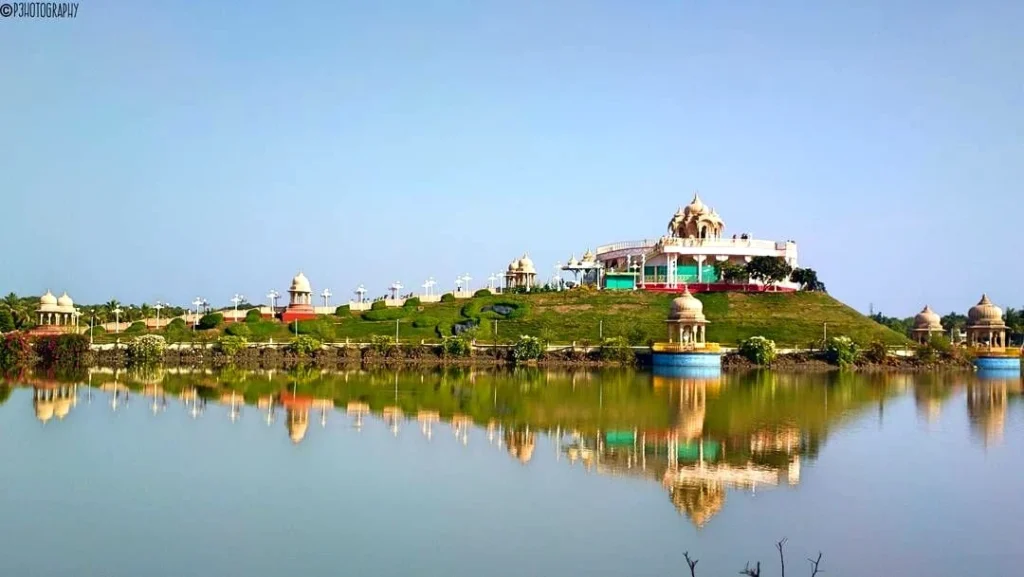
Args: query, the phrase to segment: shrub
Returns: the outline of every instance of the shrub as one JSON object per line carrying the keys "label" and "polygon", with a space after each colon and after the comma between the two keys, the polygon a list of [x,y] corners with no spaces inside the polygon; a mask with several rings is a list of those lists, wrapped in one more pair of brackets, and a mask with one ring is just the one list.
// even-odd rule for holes
{"label": "shrub", "polygon": [[382,356],[389,356],[397,350],[397,344],[395,338],[389,335],[373,335],[370,340],[370,348]]}
{"label": "shrub", "polygon": [[415,308],[420,306],[421,302],[420,298],[416,297],[410,297],[403,302],[403,307],[408,308]]}
{"label": "shrub", "polygon": [[439,322],[435,328],[435,332],[438,336],[443,337],[453,335],[453,329],[451,324],[446,322]]}
{"label": "shrub", "polygon": [[144,322],[140,321],[136,321],[131,324],[124,332],[125,335],[140,335],[146,333],[146,326]]}
{"label": "shrub", "polygon": [[545,351],[545,344],[537,337],[526,335],[521,335],[512,347],[512,357],[515,362],[521,362],[540,359]]}
{"label": "shrub", "polygon": [[362,318],[369,321],[391,321],[403,319],[410,314],[408,309],[400,307],[392,307],[394,308],[376,309],[372,309],[363,313]]}
{"label": "shrub", "polygon": [[0,308],[0,333],[9,332],[16,329],[13,316],[10,310],[4,307],[5,308]]}
{"label": "shrub", "polygon": [[228,356],[234,356],[247,348],[248,342],[244,336],[231,336],[229,335],[220,337],[215,345],[217,350]]}
{"label": "shrub", "polygon": [[127,345],[128,360],[131,365],[150,365],[159,363],[163,360],[163,356],[166,345],[166,341],[163,336],[155,335],[144,335],[132,339]]}
{"label": "shrub", "polygon": [[205,330],[215,329],[223,323],[223,315],[220,313],[210,313],[200,317],[198,324],[198,329]]}
{"label": "shrub", "polygon": [[89,341],[87,336],[74,334],[62,334],[64,335],[45,336],[35,339],[34,346],[35,352],[39,357],[42,364],[48,367],[75,368],[80,366],[84,355],[89,349]]}
{"label": "shrub", "polygon": [[346,304],[337,307],[335,311],[335,316],[348,316],[351,314],[351,310],[350,305]]}
{"label": "shrub", "polygon": [[469,339],[457,336],[444,336],[441,342],[441,352],[443,357],[450,358],[458,358],[470,356],[471,350],[471,345]]}
{"label": "shrub", "polygon": [[634,346],[640,346],[645,344],[648,339],[646,332],[638,326],[633,326],[627,333],[626,338],[629,345]]}
{"label": "shrub", "polygon": [[438,326],[439,320],[435,318],[426,316],[421,316],[414,319],[411,325],[416,328],[428,328]]}
{"label": "shrub", "polygon": [[487,288],[483,288],[476,291],[473,295],[474,298],[481,297],[487,297],[492,296],[492,292]]}
{"label": "shrub", "polygon": [[254,323],[262,321],[262,315],[259,309],[254,308],[247,311],[245,317],[245,323]]}
{"label": "shrub", "polygon": [[388,308],[384,300],[377,300],[372,303],[370,309],[371,311],[382,310]]}
{"label": "shrub", "polygon": [[453,293],[443,293],[440,299],[440,302],[445,303],[450,303],[455,301],[456,300]]}
{"label": "shrub", "polygon": [[179,317],[172,320],[165,326],[165,330],[187,330],[188,326],[185,320]]}
{"label": "shrub", "polygon": [[328,321],[320,319],[314,320],[303,320],[296,323],[297,332],[301,335],[310,335],[324,342],[333,340],[335,332],[333,325]]}
{"label": "shrub", "polygon": [[864,351],[863,354],[864,359],[875,364],[881,364],[885,363],[888,357],[888,349],[885,343],[877,340],[871,342]]}
{"label": "shrub", "polygon": [[764,366],[770,366],[776,358],[777,354],[776,344],[773,340],[760,336],[753,336],[741,342],[738,351],[740,355],[757,365]]}
{"label": "shrub", "polygon": [[307,356],[311,355],[322,348],[322,342],[312,336],[306,335],[298,335],[289,345],[289,350],[301,356]]}
{"label": "shrub", "polygon": [[620,337],[605,338],[600,348],[600,355],[601,359],[607,362],[616,362],[622,364],[632,364],[635,360],[635,353],[626,337]]}
{"label": "shrub", "polygon": [[31,344],[25,334],[18,332],[14,332],[4,335],[0,341],[0,370],[9,371],[23,367],[29,364],[32,360],[33,356],[33,352]]}
{"label": "shrub", "polygon": [[843,336],[830,338],[826,344],[825,349],[825,354],[828,361],[841,367],[845,367],[853,364],[856,360],[858,352],[858,347],[849,337]]}
{"label": "shrub", "polygon": [[225,333],[230,336],[246,338],[252,334],[252,330],[248,323],[232,323],[225,328]]}

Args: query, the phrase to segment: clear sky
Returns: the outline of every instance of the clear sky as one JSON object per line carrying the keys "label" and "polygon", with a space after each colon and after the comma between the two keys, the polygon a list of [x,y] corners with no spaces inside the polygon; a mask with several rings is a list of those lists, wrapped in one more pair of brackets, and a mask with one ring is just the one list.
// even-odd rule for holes
{"label": "clear sky", "polygon": [[458,274],[469,273],[475,286],[527,250],[545,277],[556,262],[598,244],[661,235],[672,213],[696,191],[726,219],[726,232],[799,242],[801,264],[816,269],[833,294],[859,309],[910,316],[927,302],[940,311],[965,310],[986,290],[1002,306],[1024,306],[1019,200],[1024,179],[1024,3],[866,0],[855,2],[732,2],[561,0],[121,2],[82,1],[76,20],[0,20],[0,175],[5,253],[0,271],[0,292],[67,291],[80,302],[187,302],[199,295],[221,306],[237,291],[259,302],[271,287],[283,292],[296,271],[305,271],[317,292],[328,286],[340,302],[361,282],[377,297],[396,279],[411,289],[433,275],[446,290]]}

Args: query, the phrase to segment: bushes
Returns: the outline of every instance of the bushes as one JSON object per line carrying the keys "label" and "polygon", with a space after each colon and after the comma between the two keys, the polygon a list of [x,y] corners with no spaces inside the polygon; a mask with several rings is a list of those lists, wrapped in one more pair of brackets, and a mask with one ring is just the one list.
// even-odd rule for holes
{"label": "bushes", "polygon": [[470,356],[471,352],[471,344],[467,338],[455,336],[446,336],[442,338],[440,349],[442,357],[449,358],[461,358]]}
{"label": "bushes", "polygon": [[627,333],[626,337],[627,341],[630,346],[641,346],[647,343],[648,339],[646,332],[638,326],[633,326]]}
{"label": "bushes", "polygon": [[16,326],[15,325],[13,316],[10,310],[5,307],[0,307],[0,333],[9,332],[15,330]]}
{"label": "bushes", "polygon": [[62,334],[64,335],[44,336],[36,338],[34,344],[35,353],[39,356],[41,363],[48,367],[73,368],[79,367],[85,354],[89,349],[89,341],[87,336],[72,334]]}
{"label": "bushes", "polygon": [[416,328],[426,328],[435,327],[439,324],[439,320],[435,318],[426,316],[421,316],[414,319],[411,325]]}
{"label": "bushes", "polygon": [[31,344],[28,339],[23,333],[15,332],[4,335],[0,342],[0,370],[9,371],[23,367],[29,364],[32,360],[33,356],[33,352]]}
{"label": "bushes", "polygon": [[773,340],[760,336],[753,336],[741,342],[738,350],[739,354],[754,364],[762,366],[770,366],[776,358],[777,354],[776,344]]}
{"label": "bushes", "polygon": [[456,300],[453,293],[443,293],[440,299],[441,304],[442,303],[450,303],[455,301]]}
{"label": "bushes", "polygon": [[147,328],[144,322],[140,321],[136,321],[131,324],[123,333],[127,336],[141,335],[146,332]]}
{"label": "bushes", "polygon": [[247,338],[252,334],[252,330],[248,323],[233,323],[227,326],[225,330],[225,334],[235,337]]}
{"label": "bushes", "polygon": [[216,343],[215,348],[227,356],[234,356],[248,347],[248,340],[243,336],[229,336],[221,336]]}
{"label": "bushes", "polygon": [[166,346],[166,341],[163,336],[155,335],[144,335],[135,338],[129,342],[127,346],[128,360],[131,365],[150,365],[159,363],[163,360],[163,356]]}
{"label": "bushes", "polygon": [[200,317],[198,324],[198,328],[202,330],[208,330],[215,329],[223,323],[223,315],[220,313],[210,313]]}
{"label": "bushes", "polygon": [[348,316],[351,314],[351,310],[350,305],[346,304],[337,307],[334,314],[337,316]]}
{"label": "bushes", "polygon": [[924,362],[934,362],[940,358],[947,359],[953,358],[956,356],[952,345],[946,336],[939,335],[934,335],[927,343],[918,346],[915,355],[918,359]]}
{"label": "bushes", "polygon": [[514,362],[522,362],[540,359],[545,351],[546,346],[539,338],[527,335],[521,335],[512,348],[512,357]]}
{"label": "bushes", "polygon": [[825,349],[825,354],[828,361],[841,367],[846,367],[852,365],[856,360],[858,352],[858,347],[849,337],[843,336],[830,338],[826,344]]}
{"label": "bushes", "polygon": [[384,356],[389,356],[393,354],[397,351],[397,344],[394,337],[387,335],[373,335],[370,340],[370,348],[378,354]]}
{"label": "bushes", "polygon": [[411,309],[421,306],[421,302],[420,298],[416,297],[410,297],[404,301],[403,306],[404,308]]}
{"label": "bushes", "polygon": [[289,344],[289,350],[294,353],[300,356],[307,356],[311,355],[322,348],[322,342],[312,336],[306,335],[300,335]]}
{"label": "bushes", "polygon": [[245,318],[245,323],[254,323],[262,321],[262,315],[259,309],[254,308],[247,311]]}
{"label": "bushes", "polygon": [[600,348],[600,358],[607,362],[616,362],[622,364],[632,364],[635,360],[635,354],[627,338],[622,336],[605,339]]}
{"label": "bushes", "polygon": [[474,298],[485,297],[492,296],[492,292],[488,289],[484,288],[476,291],[473,295]]}
{"label": "bushes", "polygon": [[297,332],[301,335],[307,335],[312,336],[323,342],[331,341],[334,339],[335,331],[333,325],[328,321],[320,319],[314,320],[303,320],[296,323]]}
{"label": "bushes", "polygon": [[388,307],[387,306],[384,300],[377,300],[372,303],[370,309],[371,311],[384,310]]}
{"label": "bushes", "polygon": [[885,343],[878,341],[872,341],[864,351],[863,354],[863,358],[869,362],[876,364],[884,364],[888,358],[888,349]]}
{"label": "bushes", "polygon": [[391,321],[404,319],[410,314],[409,310],[401,307],[393,307],[391,308],[384,308],[372,309],[363,313],[362,318],[369,321]]}

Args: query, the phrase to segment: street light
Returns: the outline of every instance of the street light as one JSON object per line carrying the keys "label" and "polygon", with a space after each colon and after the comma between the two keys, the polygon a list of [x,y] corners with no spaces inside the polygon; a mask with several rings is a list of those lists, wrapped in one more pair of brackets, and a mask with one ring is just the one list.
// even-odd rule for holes
{"label": "street light", "polygon": [[470,291],[470,282],[472,279],[469,274],[470,273],[465,273],[463,277],[462,278],[465,284],[465,286],[464,290],[468,292]]}
{"label": "street light", "polygon": [[462,277],[457,277],[455,280],[456,290],[457,293],[462,291],[462,283],[463,282]]}
{"label": "street light", "polygon": [[329,300],[331,296],[333,296],[329,289],[325,288],[321,294],[321,296],[324,300],[324,306],[325,308],[329,307]]}
{"label": "street light", "polygon": [[392,300],[397,300],[399,292],[403,287],[399,281],[394,281],[396,282],[391,285],[390,289],[392,293]]}
{"label": "street light", "polygon": [[119,318],[120,314],[124,312],[119,306],[111,311],[115,314],[115,334],[119,333]]}
{"label": "street light", "polygon": [[241,295],[236,293],[231,300],[234,305],[234,318],[237,322],[238,305],[245,300],[245,297]]}
{"label": "street light", "polygon": [[363,304],[364,300],[364,296],[367,291],[361,283],[354,292],[357,294],[358,302]]}
{"label": "street light", "polygon": [[497,278],[496,274],[492,274],[488,277],[489,285],[488,283],[489,290],[494,291],[494,284]]}
{"label": "street light", "polygon": [[193,331],[195,331],[196,326],[198,323],[200,312],[200,308],[205,302],[201,297],[197,297],[192,303],[196,308],[196,312],[193,321]]}
{"label": "street light", "polygon": [[269,300],[271,304],[271,313],[273,314],[276,310],[276,304],[277,300],[280,296],[280,293],[278,291],[271,289],[266,296]]}
{"label": "street light", "polygon": [[166,306],[160,301],[156,301],[154,308],[156,312],[156,329],[159,330],[160,328],[160,316],[161,310]]}

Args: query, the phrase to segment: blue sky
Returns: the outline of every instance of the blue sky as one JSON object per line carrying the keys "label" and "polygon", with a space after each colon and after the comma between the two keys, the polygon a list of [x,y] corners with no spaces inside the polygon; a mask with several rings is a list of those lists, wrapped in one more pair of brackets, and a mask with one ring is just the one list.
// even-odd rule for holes
{"label": "blue sky", "polygon": [[858,309],[910,315],[927,302],[942,312],[967,309],[986,291],[1003,306],[1024,306],[1019,234],[1024,124],[1024,4],[1008,2],[618,2],[591,0],[304,2],[82,2],[76,20],[1,20],[0,168],[6,254],[0,272],[0,292],[69,291],[78,301],[190,301],[197,295],[222,305],[237,291],[259,301],[271,287],[283,291],[297,270],[341,298],[362,282],[379,295],[395,280],[414,288],[433,275],[445,289],[463,272],[481,281],[527,250],[542,272],[591,245],[660,235],[676,207],[689,201],[695,188],[726,219],[726,232],[800,242],[801,264],[816,269],[833,294]]}

